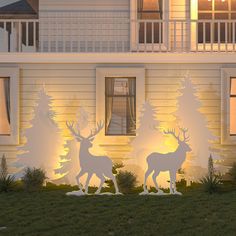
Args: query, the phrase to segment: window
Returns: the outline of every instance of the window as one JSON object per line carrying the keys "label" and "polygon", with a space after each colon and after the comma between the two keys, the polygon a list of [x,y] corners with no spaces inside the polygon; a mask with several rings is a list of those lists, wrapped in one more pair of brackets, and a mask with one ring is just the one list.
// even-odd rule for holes
{"label": "window", "polygon": [[10,130],[10,108],[10,79],[8,78],[0,78],[0,135],[2,136],[6,135],[9,136],[11,131]]}
{"label": "window", "polygon": [[168,21],[169,17],[169,8],[170,0],[131,0],[130,3],[130,34],[131,50],[136,51],[156,51],[163,50],[163,51],[167,50],[170,44],[170,40],[169,36],[170,32]]}
{"label": "window", "polygon": [[230,81],[230,134],[231,136],[235,136],[236,134],[236,76],[235,78],[231,78]]}
{"label": "window", "polygon": [[227,144],[231,145],[232,143],[236,143],[236,68],[223,68],[221,71],[221,84],[222,90],[221,95],[222,93],[221,102],[221,140],[222,144]]}
{"label": "window", "polygon": [[[236,20],[236,0],[198,0],[198,20],[206,20],[205,23],[203,22],[198,23],[198,43],[219,43],[217,42],[223,43],[227,42],[228,43],[232,43],[233,39],[235,36],[235,30],[236,25],[231,22],[227,22],[224,20]],[[217,21],[212,23],[212,19],[213,20]]]}
{"label": "window", "polygon": [[145,100],[145,69],[142,67],[130,67],[128,68],[116,67],[114,68],[96,68],[96,122],[104,121],[105,125],[104,132],[104,138],[110,141],[113,137],[120,136],[128,137],[129,136],[136,136],[137,122],[136,124],[137,119],[140,115],[140,109]]}
{"label": "window", "polygon": [[[138,9],[137,7],[138,13],[138,19],[141,20],[162,20],[163,18],[163,5],[162,0],[138,0]],[[150,22],[144,23],[146,22],[141,21],[139,25],[139,43],[162,43],[163,41],[163,34],[162,36],[163,28],[163,23],[161,22],[153,22],[155,23]]]}
{"label": "window", "polygon": [[19,93],[18,89],[19,87],[18,80],[19,72],[18,68],[0,68],[0,145],[17,145],[19,142],[19,118],[18,113]]}
{"label": "window", "polygon": [[108,135],[128,135],[130,136],[135,135],[136,131],[136,78],[105,78],[105,108],[106,112],[105,123],[105,129],[106,127],[105,134]]}

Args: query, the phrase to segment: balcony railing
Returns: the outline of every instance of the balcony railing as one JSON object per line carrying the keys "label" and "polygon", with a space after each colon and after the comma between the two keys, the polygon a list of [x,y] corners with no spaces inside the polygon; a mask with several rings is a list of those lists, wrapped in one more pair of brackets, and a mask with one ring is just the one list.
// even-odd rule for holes
{"label": "balcony railing", "polygon": [[66,21],[58,21],[56,20],[47,22],[35,20],[0,20],[0,52],[68,52],[72,53],[113,52],[163,52],[236,52],[236,20],[144,20],[130,21],[126,19],[113,19],[91,18],[86,19],[82,18],[72,18]]}
{"label": "balcony railing", "polygon": [[0,20],[0,52],[37,52],[39,48],[39,25],[38,20]]}

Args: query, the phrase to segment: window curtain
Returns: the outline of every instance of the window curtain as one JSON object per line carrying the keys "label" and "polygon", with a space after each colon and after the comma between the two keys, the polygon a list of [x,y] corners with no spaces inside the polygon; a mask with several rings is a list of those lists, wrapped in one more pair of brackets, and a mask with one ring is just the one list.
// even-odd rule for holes
{"label": "window curtain", "polygon": [[5,100],[7,114],[7,118],[10,125],[10,79],[4,79],[4,84]]}
{"label": "window curtain", "polygon": [[106,115],[105,120],[106,127],[106,132],[107,134],[108,130],[111,120],[112,116],[113,100],[114,93],[115,79],[113,78],[106,78],[105,87],[106,99],[105,104]]}
{"label": "window curtain", "polygon": [[9,79],[4,78],[0,78],[0,135],[9,135],[10,133],[10,90]]}
{"label": "window curtain", "polygon": [[[138,0],[138,12],[140,16],[139,18],[141,19],[145,19],[147,15],[148,14],[144,12],[147,11],[153,11],[160,12],[160,19],[162,19],[162,0]],[[147,13],[150,14],[150,13],[151,12]]]}
{"label": "window curtain", "polygon": [[128,110],[127,115],[128,113],[127,119],[127,123],[128,133],[133,133],[135,131],[136,127],[136,81],[137,80],[129,78],[131,79],[128,79],[128,87],[129,91],[128,102],[128,107],[127,105]]}

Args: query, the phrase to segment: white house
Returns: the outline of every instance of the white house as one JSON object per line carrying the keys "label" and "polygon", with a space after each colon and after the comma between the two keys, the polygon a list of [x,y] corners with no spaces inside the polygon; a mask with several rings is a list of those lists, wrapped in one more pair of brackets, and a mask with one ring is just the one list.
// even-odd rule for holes
{"label": "white house", "polygon": [[[116,162],[128,160],[132,148],[130,144],[137,134],[141,106],[147,100],[157,108],[157,118],[164,130],[177,122],[175,114],[179,107],[178,103],[181,92],[182,80],[186,77],[190,79],[195,90],[194,94],[201,104],[198,110],[206,120],[206,128],[216,137],[209,145],[209,149],[213,156],[220,156],[220,165],[227,168],[235,161],[236,141],[236,0],[37,0],[6,1],[0,0],[0,149],[0,156],[5,154],[10,164],[17,159],[18,147],[26,142],[23,133],[30,126],[30,122],[34,116],[34,108],[37,103],[38,91],[44,86],[53,100],[52,106],[56,113],[55,120],[61,129],[65,141],[71,136],[64,123],[68,120],[73,120],[79,107],[86,108],[90,116],[89,120],[91,127],[99,120],[105,120],[105,127],[100,139],[100,148]],[[196,159],[199,153],[194,153]],[[201,157],[207,160],[209,156]]]}

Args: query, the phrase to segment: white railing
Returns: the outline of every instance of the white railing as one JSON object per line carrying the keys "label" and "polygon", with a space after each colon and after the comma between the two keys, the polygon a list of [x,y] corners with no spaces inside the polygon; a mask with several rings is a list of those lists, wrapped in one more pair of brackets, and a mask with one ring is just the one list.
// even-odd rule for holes
{"label": "white railing", "polygon": [[114,52],[173,52],[236,52],[236,20],[187,20],[144,20],[130,21],[126,19],[120,19],[86,18],[70,18],[65,20],[53,19],[41,20],[39,25],[39,20],[0,20],[0,52],[58,52],[62,53],[67,52],[73,53]]}
{"label": "white railing", "polygon": [[39,29],[38,20],[0,20],[0,52],[37,52],[38,50],[38,35]]}

